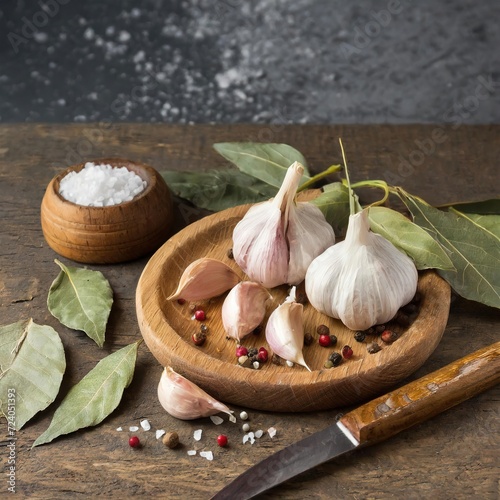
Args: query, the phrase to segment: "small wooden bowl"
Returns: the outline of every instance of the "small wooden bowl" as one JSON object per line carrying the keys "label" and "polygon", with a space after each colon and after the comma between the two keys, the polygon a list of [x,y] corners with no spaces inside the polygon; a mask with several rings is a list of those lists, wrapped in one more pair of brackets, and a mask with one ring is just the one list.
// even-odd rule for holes
{"label": "small wooden bowl", "polygon": [[60,255],[81,263],[106,264],[122,262],[135,259],[154,251],[162,245],[169,236],[173,220],[173,206],[171,193],[161,175],[154,169],[144,164],[116,158],[94,160],[94,164],[108,164],[114,167],[124,166],[138,175],[148,183],[146,189],[132,200],[113,206],[101,207],[83,206],[64,199],[59,192],[60,180],[71,171],[81,171],[86,162],[70,167],[52,179],[47,188],[41,206],[41,223],[44,236],[50,247]]}

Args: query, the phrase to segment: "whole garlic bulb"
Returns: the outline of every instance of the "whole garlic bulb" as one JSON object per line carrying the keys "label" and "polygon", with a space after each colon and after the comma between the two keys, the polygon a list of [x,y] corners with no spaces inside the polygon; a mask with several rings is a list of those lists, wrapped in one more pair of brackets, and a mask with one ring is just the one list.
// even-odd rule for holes
{"label": "whole garlic bulb", "polygon": [[410,302],[416,292],[418,277],[417,269],[413,261],[383,237],[370,231],[367,209],[350,216],[345,240],[328,249],[311,263],[307,271],[305,283],[307,296],[313,307],[331,317],[340,319],[350,330],[364,330],[374,325],[385,323],[394,317],[400,307]]}
{"label": "whole garlic bulb", "polygon": [[233,254],[236,262],[251,280],[270,288],[287,283],[292,285],[300,283],[304,279],[307,268],[313,259],[336,242],[333,229],[325,219],[319,208],[309,203],[301,202],[295,204],[294,200],[304,169],[300,163],[296,162],[289,167],[282,185],[275,198],[253,206],[236,226],[233,232]]}

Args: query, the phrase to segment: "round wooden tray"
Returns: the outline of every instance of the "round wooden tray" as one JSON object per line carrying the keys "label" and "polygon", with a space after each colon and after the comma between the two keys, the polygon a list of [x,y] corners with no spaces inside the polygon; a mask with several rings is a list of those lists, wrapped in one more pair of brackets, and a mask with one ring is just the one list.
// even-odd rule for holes
{"label": "round wooden tray", "polygon": [[[422,297],[418,316],[393,344],[384,344],[378,339],[383,350],[375,354],[367,353],[367,343],[377,338],[368,336],[364,343],[355,342],[352,331],[336,321],[318,312],[308,303],[304,309],[305,331],[313,333],[319,324],[326,324],[338,338],[338,344],[333,348],[323,348],[316,342],[304,348],[304,356],[312,372],[300,366],[275,365],[269,361],[258,370],[238,366],[235,354],[235,340],[226,338],[222,324],[220,311],[225,295],[204,303],[209,331],[204,345],[196,348],[191,339],[192,333],[199,331],[200,323],[192,318],[192,312],[188,303],[182,304],[166,299],[177,287],[182,272],[193,261],[202,257],[216,258],[228,264],[244,279],[244,275],[235,262],[228,257],[227,252],[232,246],[232,230],[251,205],[243,205],[212,215],[190,225],[170,239],[155,253],[146,266],[139,280],[136,293],[137,317],[142,334],[150,350],[162,366],[170,366],[213,396],[226,403],[263,410],[299,412],[329,409],[357,403],[384,392],[418,369],[432,353],[440,341],[448,319],[450,299],[450,286],[435,273],[428,271],[420,274],[418,288]],[[336,368],[325,369],[323,365],[331,352],[338,350],[348,343],[354,350],[354,356]],[[273,304],[268,309],[268,314],[285,299],[288,286],[272,288]],[[267,346],[263,332],[258,335],[250,335],[241,342],[246,346]]]}

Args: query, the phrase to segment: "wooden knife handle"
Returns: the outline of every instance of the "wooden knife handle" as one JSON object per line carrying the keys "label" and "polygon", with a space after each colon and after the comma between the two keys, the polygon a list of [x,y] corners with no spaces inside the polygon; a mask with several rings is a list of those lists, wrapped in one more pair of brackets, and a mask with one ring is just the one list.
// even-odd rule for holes
{"label": "wooden knife handle", "polygon": [[359,407],[343,416],[340,421],[361,445],[366,445],[383,440],[414,425],[418,424],[487,389],[500,382],[500,341],[473,353],[438,370]]}

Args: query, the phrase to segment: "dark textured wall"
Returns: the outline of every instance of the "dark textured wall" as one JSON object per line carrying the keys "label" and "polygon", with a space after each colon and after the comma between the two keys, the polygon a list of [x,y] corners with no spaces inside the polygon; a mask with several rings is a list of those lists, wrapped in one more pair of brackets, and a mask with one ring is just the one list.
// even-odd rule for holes
{"label": "dark textured wall", "polygon": [[500,2],[496,0],[418,1],[402,0],[343,1],[315,0],[209,0],[161,1],[50,0],[26,1],[1,0],[0,5],[0,122],[48,121],[80,122],[102,120],[183,123],[197,122],[354,123],[452,122],[469,123],[500,123]]}

